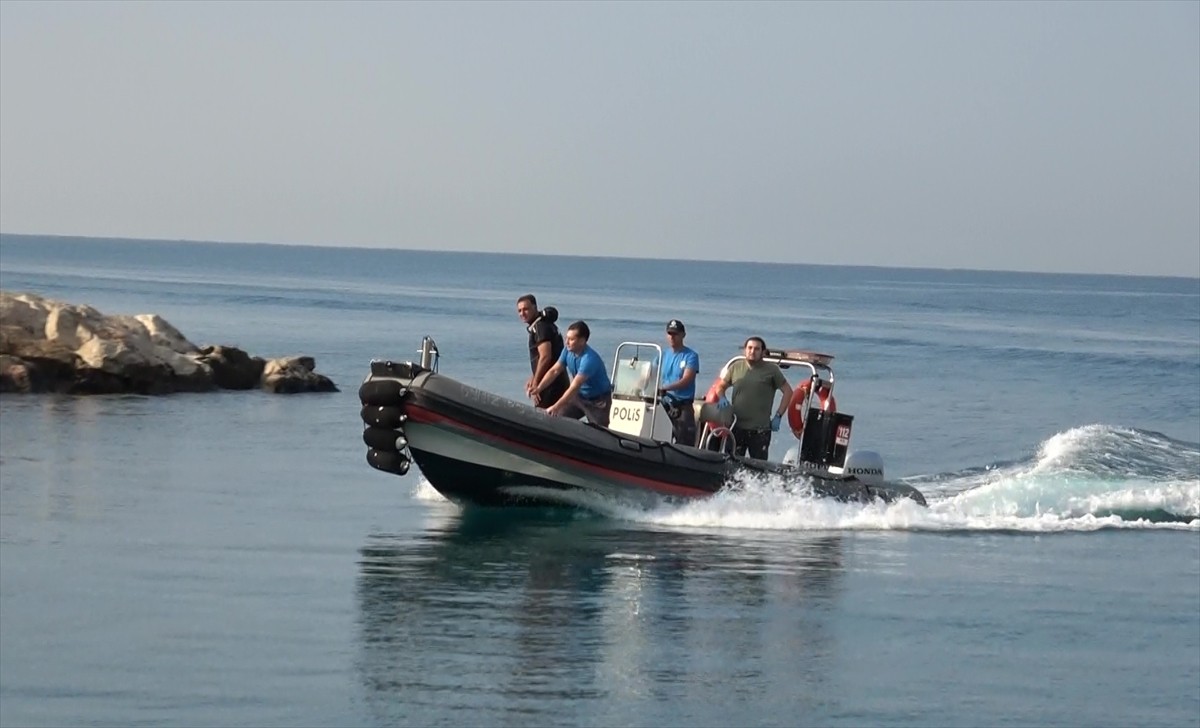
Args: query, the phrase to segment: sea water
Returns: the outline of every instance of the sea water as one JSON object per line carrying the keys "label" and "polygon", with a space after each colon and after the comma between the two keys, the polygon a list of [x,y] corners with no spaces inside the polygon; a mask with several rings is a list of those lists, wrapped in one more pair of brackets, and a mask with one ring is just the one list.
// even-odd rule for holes
{"label": "sea water", "polygon": [[[228,343],[264,357],[309,353],[341,393],[287,396],[245,391],[144,397],[3,396],[0,400],[0,725],[762,725],[785,726],[1200,725],[1200,279],[1156,278],[449,253],[0,235],[0,287],[93,306],[108,314],[159,313],[197,344]],[[356,392],[372,358],[415,359],[422,335],[436,338],[443,374],[519,400],[529,364],[514,299],[527,292],[592,327],[592,346],[609,356],[622,341],[664,341],[665,321],[680,317],[701,360],[701,390],[752,333],[774,346],[833,353],[839,409],[855,416],[852,446],[881,453],[889,476],[921,488],[931,504],[851,505],[815,500],[768,480],[747,480],[707,501],[645,509],[599,500],[587,511],[501,512],[460,508],[443,500],[415,470],[401,479],[366,465]],[[785,433],[771,445],[776,459],[790,446]]]}

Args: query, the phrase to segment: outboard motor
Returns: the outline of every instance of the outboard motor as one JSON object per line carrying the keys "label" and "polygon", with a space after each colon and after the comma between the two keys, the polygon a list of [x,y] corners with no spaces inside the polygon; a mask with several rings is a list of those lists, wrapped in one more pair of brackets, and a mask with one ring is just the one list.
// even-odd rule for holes
{"label": "outboard motor", "polygon": [[851,433],[853,416],[835,411],[814,408],[808,410],[800,451],[799,461],[825,467],[842,467],[846,459]]}
{"label": "outboard motor", "polygon": [[874,451],[860,450],[850,453],[845,462],[844,474],[855,478],[867,485],[876,486],[885,485],[884,466],[882,457]]}

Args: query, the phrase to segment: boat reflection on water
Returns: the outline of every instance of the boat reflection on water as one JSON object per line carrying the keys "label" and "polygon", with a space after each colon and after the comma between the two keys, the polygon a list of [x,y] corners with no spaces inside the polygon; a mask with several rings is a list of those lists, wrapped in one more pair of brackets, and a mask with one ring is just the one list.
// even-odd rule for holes
{"label": "boat reflection on water", "polygon": [[360,553],[358,588],[361,652],[358,663],[368,705],[381,722],[426,725],[510,714],[528,724],[741,723],[749,714],[802,717],[824,699],[834,631],[831,624],[843,572],[840,536],[829,535],[688,532],[659,530],[569,511],[526,512],[446,509],[423,531],[411,536],[372,535]]}

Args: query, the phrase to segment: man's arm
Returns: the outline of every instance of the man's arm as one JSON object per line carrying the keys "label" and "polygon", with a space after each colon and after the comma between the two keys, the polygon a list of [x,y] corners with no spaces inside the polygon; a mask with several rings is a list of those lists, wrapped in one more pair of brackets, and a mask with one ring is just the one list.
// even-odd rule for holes
{"label": "man's arm", "polygon": [[720,380],[717,384],[717,393],[718,397],[723,396],[729,387],[733,386],[734,366],[731,365],[722,369],[720,376]]}
{"label": "man's arm", "polygon": [[777,416],[782,416],[786,414],[787,408],[791,398],[793,389],[785,376],[780,369],[779,376],[779,390],[783,396],[775,412]]}
{"label": "man's arm", "polygon": [[551,341],[547,340],[537,344],[538,358],[535,371],[531,377],[527,389],[527,394],[534,396],[537,394],[533,390],[542,380],[554,363],[552,355],[552,346]]}
{"label": "man's arm", "polygon": [[671,391],[684,389],[692,383],[696,376],[696,370],[689,366],[685,369],[683,374],[679,380],[668,385],[662,387],[662,391]]}

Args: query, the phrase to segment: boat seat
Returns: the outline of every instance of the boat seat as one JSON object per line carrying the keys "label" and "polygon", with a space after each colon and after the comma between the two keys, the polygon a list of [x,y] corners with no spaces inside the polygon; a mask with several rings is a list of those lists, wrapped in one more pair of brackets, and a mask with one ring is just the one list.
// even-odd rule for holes
{"label": "boat seat", "polygon": [[731,406],[723,411],[713,403],[709,403],[702,400],[695,401],[696,411],[697,433],[697,446],[706,449],[711,449],[706,440],[713,429],[721,427],[732,428],[736,420]]}
{"label": "boat seat", "polygon": [[713,403],[709,403],[697,398],[694,403],[697,426],[698,430],[702,428],[704,424],[711,423],[713,427],[722,426],[727,427],[731,427],[733,423],[733,414],[732,407],[722,411]]}

